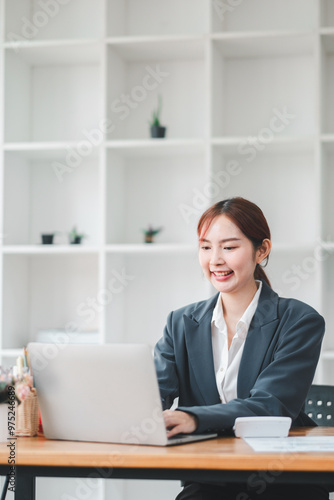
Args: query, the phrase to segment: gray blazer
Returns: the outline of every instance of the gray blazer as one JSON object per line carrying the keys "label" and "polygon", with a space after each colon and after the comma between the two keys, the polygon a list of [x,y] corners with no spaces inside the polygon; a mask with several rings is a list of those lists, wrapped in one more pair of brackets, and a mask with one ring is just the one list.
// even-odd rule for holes
{"label": "gray blazer", "polygon": [[313,379],[320,352],[325,327],[324,320],[312,307],[300,301],[279,297],[264,281],[259,302],[249,329],[243,352],[237,380],[237,398],[225,404],[221,404],[216,384],[214,369],[211,336],[211,322],[213,310],[218,298],[218,294],[208,300],[188,305],[169,314],[163,336],[155,346],[155,361],[162,401],[164,408],[169,408],[175,398],[179,397],[179,410],[186,411],[196,416],[198,420],[197,432],[213,431],[221,433],[230,432],[236,418],[240,416],[291,416],[294,425],[316,425],[303,411],[304,402]]}

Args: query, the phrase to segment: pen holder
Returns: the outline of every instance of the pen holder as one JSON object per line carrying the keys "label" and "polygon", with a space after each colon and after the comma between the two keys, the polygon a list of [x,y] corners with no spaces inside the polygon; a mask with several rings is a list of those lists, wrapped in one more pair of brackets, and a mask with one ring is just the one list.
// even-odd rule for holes
{"label": "pen holder", "polygon": [[36,390],[35,388],[32,388],[30,392],[22,402],[17,406],[16,423],[16,429],[15,436],[33,436],[37,435],[38,428],[39,424],[38,405]]}

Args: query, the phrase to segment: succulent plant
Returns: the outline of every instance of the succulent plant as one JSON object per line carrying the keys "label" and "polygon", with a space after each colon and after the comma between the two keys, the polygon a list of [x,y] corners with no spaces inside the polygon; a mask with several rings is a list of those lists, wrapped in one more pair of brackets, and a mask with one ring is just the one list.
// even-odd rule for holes
{"label": "succulent plant", "polygon": [[160,118],[160,116],[162,108],[162,98],[160,94],[158,97],[158,105],[156,109],[152,111],[152,120],[150,121],[149,122],[151,126],[161,127]]}

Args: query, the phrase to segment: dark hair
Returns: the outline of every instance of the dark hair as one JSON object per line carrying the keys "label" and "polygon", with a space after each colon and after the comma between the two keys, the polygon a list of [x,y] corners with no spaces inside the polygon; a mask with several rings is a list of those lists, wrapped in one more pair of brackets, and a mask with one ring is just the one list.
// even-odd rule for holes
{"label": "dark hair", "polygon": [[[261,209],[255,204],[241,197],[233,197],[219,202],[207,209],[202,215],[198,223],[197,232],[199,237],[205,234],[214,219],[220,215],[226,215],[242,232],[252,243],[255,251],[261,247],[263,240],[271,238],[270,230],[266,219]],[[257,264],[254,273],[254,278],[264,281],[270,286],[270,282],[261,265]],[[267,256],[265,265],[267,264],[269,256]]]}

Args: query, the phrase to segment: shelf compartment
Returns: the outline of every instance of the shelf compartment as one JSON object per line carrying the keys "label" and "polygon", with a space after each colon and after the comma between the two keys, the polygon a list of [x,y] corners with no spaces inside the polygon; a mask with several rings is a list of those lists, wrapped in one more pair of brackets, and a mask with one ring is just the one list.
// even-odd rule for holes
{"label": "shelf compartment", "polygon": [[[20,49],[17,53],[13,50],[7,49],[5,56],[5,142],[27,142],[34,141],[38,142],[59,141],[81,141],[86,139],[86,135],[98,128],[103,115],[101,107],[102,103],[100,88],[100,66],[96,60],[88,62],[87,57],[85,63],[78,58],[74,64],[70,64],[70,46],[55,46],[54,50],[60,59],[56,61],[52,56],[53,50],[42,47],[30,47]],[[71,46],[75,53],[85,53],[85,43]]]}
{"label": "shelf compartment", "polygon": [[[106,197],[107,201],[107,240],[109,244],[121,243],[142,244],[144,235],[142,231],[150,224],[156,227],[162,226],[163,230],[156,238],[156,243],[166,244],[171,243],[196,244],[196,225],[207,198],[198,195],[205,185],[204,160],[204,155],[176,155],[163,158],[159,155],[155,157],[151,154],[146,157],[142,156],[137,158],[125,158],[119,155],[114,151],[109,151],[108,156]],[[198,207],[197,200],[199,196],[199,201],[203,206]]]}
{"label": "shelf compartment", "polygon": [[37,332],[41,329],[56,328],[65,328],[80,331],[89,329],[93,330],[98,328],[99,322],[99,316],[93,313],[92,306],[88,306],[87,298],[96,298],[98,291],[98,257],[89,255],[40,255],[36,256],[22,255],[4,255],[3,272],[3,288],[7,292],[2,294],[3,308],[6,312],[3,322],[3,349],[12,349],[21,348],[29,342],[35,340]]}
{"label": "shelf compartment", "polygon": [[[269,227],[273,230],[272,239],[276,242],[283,245],[306,245],[313,244],[317,237],[316,230],[316,199],[314,193],[316,178],[314,163],[314,151],[278,151],[267,149],[264,144],[261,152],[252,146],[231,153],[219,147],[213,148],[213,159],[212,182],[217,191],[221,188],[217,195],[213,197],[213,202],[234,196],[241,196],[254,202],[262,209],[268,221]],[[303,215],[301,220],[299,206],[303,206]]]}
{"label": "shelf compartment", "polygon": [[234,32],[239,31],[246,31],[250,30],[255,32],[266,30],[314,30],[316,27],[316,3],[312,0],[245,0],[238,2],[227,2],[218,0],[214,0],[211,4],[212,27],[214,31]]}
{"label": "shelf compartment", "polygon": [[[20,152],[6,152],[5,157],[4,184],[4,230],[5,236],[4,245],[38,245],[41,241],[41,233],[62,232],[55,235],[55,243],[68,245],[68,233],[75,226],[89,237],[82,242],[84,246],[94,246],[100,241],[101,229],[97,223],[99,208],[99,183],[98,166],[96,160],[87,158],[69,172],[64,173],[62,177],[56,174],[55,168],[55,160],[43,159],[31,159]],[[64,156],[59,152],[58,162],[64,163]]]}
{"label": "shelf compartment", "polygon": [[101,38],[103,35],[104,3],[102,0],[98,0],[93,3],[89,0],[80,0],[41,2],[34,0],[6,0],[5,5],[5,16],[6,40],[10,41],[15,40],[41,40],[71,38]]}
{"label": "shelf compartment", "polygon": [[[226,40],[214,40],[211,57],[212,73],[212,99],[211,104],[212,126],[213,136],[258,136],[266,128],[265,133],[271,133],[275,136],[315,136],[315,109],[313,105],[315,98],[315,87],[314,60],[312,52],[288,57],[277,55],[273,56],[242,57],[242,51],[237,58],[224,55],[226,48]],[[229,41],[233,45],[237,42]]]}
{"label": "shelf compartment", "polygon": [[[107,28],[109,36],[167,35],[176,35],[181,33],[192,34],[197,34],[209,32],[209,8],[207,0],[169,0],[169,3],[162,0],[129,0],[125,3],[124,0],[111,0],[107,5]],[[186,17],[186,23],[183,21]]]}
{"label": "shelf compartment", "polygon": [[[141,255],[108,255],[107,260],[107,272],[106,279],[107,283],[113,276],[113,270],[130,277],[124,286],[119,288],[119,292],[113,295],[112,299],[106,307],[106,320],[109,327],[106,342],[145,342],[153,346],[162,334],[169,312],[190,303],[208,298],[206,281],[202,274],[198,261],[197,251],[192,256],[185,254],[165,256],[145,254]],[[143,302],[138,301],[138,297],[142,297]],[[130,303],[131,313],[128,312]]]}
{"label": "shelf compartment", "polygon": [[[205,97],[205,86],[206,82],[204,74],[205,64],[202,58],[198,59],[158,60],[144,59],[140,61],[130,61],[123,57],[114,46],[109,46],[108,53],[108,80],[107,85],[108,93],[107,115],[113,126],[108,135],[109,140],[120,140],[149,139],[149,120],[151,119],[153,110],[157,108],[158,95],[162,95],[162,103],[161,124],[167,126],[167,139],[192,139],[203,138],[207,131],[207,103]],[[182,43],[178,43],[182,53]]]}

